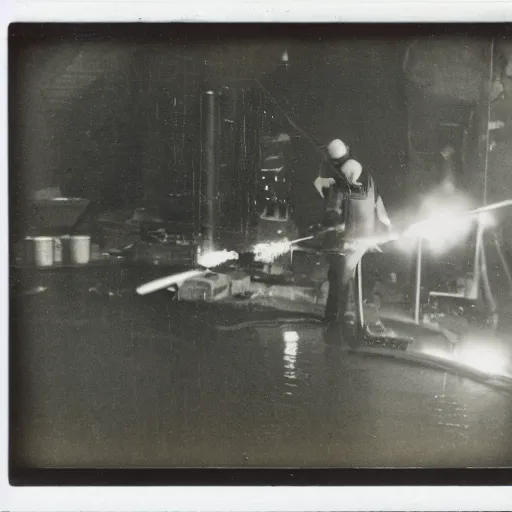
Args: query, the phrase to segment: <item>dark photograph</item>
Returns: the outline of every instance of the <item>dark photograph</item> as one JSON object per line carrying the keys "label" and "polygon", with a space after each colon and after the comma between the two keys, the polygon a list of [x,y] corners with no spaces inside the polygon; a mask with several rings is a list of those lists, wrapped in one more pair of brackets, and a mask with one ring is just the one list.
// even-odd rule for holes
{"label": "dark photograph", "polygon": [[435,27],[234,25],[156,25],[18,24],[9,26],[10,468],[38,469],[251,468],[480,468],[512,466],[512,30],[476,31]]}

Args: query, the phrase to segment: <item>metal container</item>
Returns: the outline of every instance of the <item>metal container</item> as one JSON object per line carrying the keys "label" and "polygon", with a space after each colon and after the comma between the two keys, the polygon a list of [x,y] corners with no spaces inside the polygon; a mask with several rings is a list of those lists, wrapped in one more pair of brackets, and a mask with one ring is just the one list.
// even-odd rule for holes
{"label": "metal container", "polygon": [[70,260],[72,264],[83,265],[89,263],[91,255],[91,240],[89,235],[83,235],[79,236],[70,236]]}
{"label": "metal container", "polygon": [[200,301],[213,302],[227,298],[230,294],[230,280],[228,276],[223,274],[216,274],[212,273],[204,276],[195,277],[185,281],[178,291],[178,299],[188,301]]}
{"label": "metal container", "polygon": [[26,243],[26,263],[38,267],[51,267],[54,262],[54,239],[51,237],[41,237],[26,237],[25,241]]}
{"label": "metal container", "polygon": [[89,200],[81,198],[68,198],[61,197],[53,199],[37,200],[31,201],[28,207],[28,211],[29,223],[37,230],[64,230],[72,228],[80,218],[90,203]]}

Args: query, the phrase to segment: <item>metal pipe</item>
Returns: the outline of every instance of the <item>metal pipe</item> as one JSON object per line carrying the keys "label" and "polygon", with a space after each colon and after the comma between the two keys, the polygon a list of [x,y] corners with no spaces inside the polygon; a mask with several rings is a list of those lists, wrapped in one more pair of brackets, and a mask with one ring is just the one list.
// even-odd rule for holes
{"label": "metal pipe", "polygon": [[421,236],[418,239],[417,251],[416,274],[416,283],[415,306],[415,320],[416,324],[420,324],[420,314],[421,292],[422,264],[422,260],[423,240]]}
{"label": "metal pipe", "polygon": [[489,279],[486,254],[485,249],[485,245],[483,241],[483,233],[482,236],[482,243],[480,249],[481,253],[480,258],[480,273],[482,286],[481,288],[485,299],[493,315],[497,314],[496,313],[496,302],[493,295]]}
{"label": "metal pipe", "polygon": [[199,107],[199,134],[200,132],[199,142],[200,148],[199,175],[197,191],[198,191],[197,196],[195,196],[198,212],[197,211],[196,233],[202,234],[203,218],[203,196],[204,192],[203,187],[203,179],[205,171],[204,168],[204,148],[203,135],[204,131],[203,108],[203,98],[200,96]]}
{"label": "metal pipe", "polygon": [[216,100],[214,91],[207,91],[203,97],[205,105],[204,111],[205,121],[205,125],[203,161],[203,168],[206,175],[206,223],[205,249],[209,251],[214,250],[215,245],[217,217],[217,173],[216,150]]}
{"label": "metal pipe", "polygon": [[483,243],[483,232],[484,228],[482,222],[478,222],[476,237],[475,252],[474,260],[473,279],[472,287],[470,297],[475,300],[478,299],[480,289],[481,271],[481,258]]}
{"label": "metal pipe", "polygon": [[490,144],[489,143],[490,130],[489,126],[491,119],[492,88],[492,84],[494,69],[494,38],[495,37],[491,38],[490,59],[489,73],[488,92],[487,118],[486,133],[486,149],[484,167],[484,194],[483,201],[484,207],[487,203],[488,191],[487,181],[488,183],[488,170],[489,148]]}
{"label": "metal pipe", "polygon": [[502,250],[501,245],[496,235],[494,237],[494,241],[497,252],[502,266],[506,275],[509,285],[509,294],[511,294],[512,292],[512,275],[504,254]]}
{"label": "metal pipe", "polygon": [[357,279],[357,305],[358,311],[357,320],[359,325],[359,329],[362,331],[365,325],[364,315],[363,298],[363,293],[362,270],[362,259],[361,257],[356,267]]}
{"label": "metal pipe", "polygon": [[477,215],[477,214],[486,212],[509,206],[512,206],[512,199],[507,199],[509,200],[505,200],[487,205],[464,213],[461,215]]}

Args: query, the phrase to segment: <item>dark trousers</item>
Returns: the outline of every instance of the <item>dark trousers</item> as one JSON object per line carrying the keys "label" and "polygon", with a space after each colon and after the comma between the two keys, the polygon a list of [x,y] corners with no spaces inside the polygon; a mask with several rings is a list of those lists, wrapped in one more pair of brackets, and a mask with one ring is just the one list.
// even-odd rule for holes
{"label": "dark trousers", "polygon": [[358,299],[357,272],[360,272],[360,263],[354,261],[354,259],[341,254],[331,254],[329,257],[329,267],[328,276],[329,288],[325,311],[325,320],[327,327],[331,328],[335,327],[343,330],[347,323],[346,313],[348,313],[350,304],[352,302],[356,320],[359,321],[358,314],[359,310],[358,305]]}

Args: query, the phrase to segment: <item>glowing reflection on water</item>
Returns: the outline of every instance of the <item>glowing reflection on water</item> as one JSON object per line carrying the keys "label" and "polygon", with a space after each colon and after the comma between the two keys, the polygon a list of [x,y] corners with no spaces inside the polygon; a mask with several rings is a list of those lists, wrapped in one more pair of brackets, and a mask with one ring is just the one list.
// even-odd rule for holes
{"label": "glowing reflection on water", "polygon": [[[285,372],[284,373],[285,379],[289,380],[284,384],[291,388],[298,386],[293,382],[288,382],[297,380],[296,368],[296,364],[298,348],[298,343],[299,337],[296,331],[283,331],[284,350],[283,355]],[[292,391],[286,391],[285,395],[292,395]]]}

